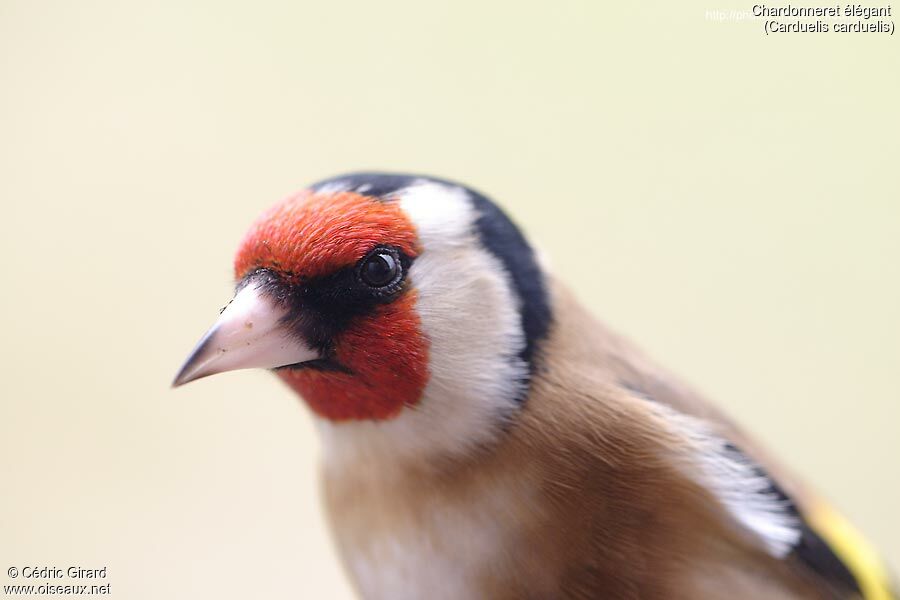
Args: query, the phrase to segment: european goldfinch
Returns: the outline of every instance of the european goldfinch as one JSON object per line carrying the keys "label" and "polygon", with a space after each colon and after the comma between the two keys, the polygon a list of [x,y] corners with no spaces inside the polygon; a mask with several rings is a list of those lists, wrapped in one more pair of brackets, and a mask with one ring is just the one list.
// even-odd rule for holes
{"label": "european goldfinch", "polygon": [[323,442],[322,475],[327,512],[342,560],[360,596],[373,599],[588,598],[689,600],[890,599],[885,573],[876,555],[850,525],[787,474],[715,408],[594,319],[548,271],[517,227],[487,197],[462,185],[430,177],[359,172],[328,179],[282,201],[260,217],[242,241],[235,260],[236,294],[177,374],[175,386],[220,372],[253,367],[272,369],[311,409]]}

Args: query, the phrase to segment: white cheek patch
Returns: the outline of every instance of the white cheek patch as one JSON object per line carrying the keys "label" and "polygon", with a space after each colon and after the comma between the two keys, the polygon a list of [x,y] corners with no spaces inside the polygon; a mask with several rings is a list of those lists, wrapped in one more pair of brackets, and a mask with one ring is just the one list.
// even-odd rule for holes
{"label": "white cheek patch", "polygon": [[440,454],[458,454],[490,441],[509,413],[514,410],[528,376],[528,367],[520,357],[525,344],[518,302],[508,275],[499,260],[483,248],[476,235],[474,224],[477,214],[466,192],[460,188],[423,181],[401,192],[399,202],[414,223],[423,249],[412,265],[408,277],[417,294],[416,307],[424,333],[429,341],[429,380],[420,402],[389,421],[321,424],[327,448],[326,458],[365,456],[369,459],[376,453],[425,459]]}

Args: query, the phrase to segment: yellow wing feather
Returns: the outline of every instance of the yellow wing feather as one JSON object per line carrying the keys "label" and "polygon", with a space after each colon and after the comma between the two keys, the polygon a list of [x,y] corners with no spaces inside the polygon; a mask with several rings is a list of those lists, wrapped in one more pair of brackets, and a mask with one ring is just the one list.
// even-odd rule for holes
{"label": "yellow wing feather", "polygon": [[806,514],[809,524],[827,543],[853,574],[859,584],[864,600],[896,600],[890,591],[888,582],[889,578],[886,569],[879,556],[872,546],[853,526],[850,522],[824,502],[816,502]]}

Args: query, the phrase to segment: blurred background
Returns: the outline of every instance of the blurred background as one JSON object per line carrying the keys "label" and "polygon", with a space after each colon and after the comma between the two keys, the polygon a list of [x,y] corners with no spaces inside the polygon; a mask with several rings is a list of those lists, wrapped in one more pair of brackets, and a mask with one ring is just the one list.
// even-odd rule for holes
{"label": "blurred background", "polygon": [[179,364],[231,295],[231,256],[245,228],[263,208],[314,180],[356,168],[422,172],[467,181],[505,206],[551,258],[557,270],[596,313],[720,403],[847,514],[900,571],[900,309],[900,41],[884,34],[801,34],[766,37],[760,23],[727,16],[751,7],[708,0],[662,3],[306,2],[160,2],[0,0],[0,264],[3,282],[0,297],[0,580],[9,585],[7,566],[106,566],[114,598],[346,598],[350,596],[321,517],[316,480],[317,441],[305,408],[267,372],[236,372],[172,391],[168,386]]}

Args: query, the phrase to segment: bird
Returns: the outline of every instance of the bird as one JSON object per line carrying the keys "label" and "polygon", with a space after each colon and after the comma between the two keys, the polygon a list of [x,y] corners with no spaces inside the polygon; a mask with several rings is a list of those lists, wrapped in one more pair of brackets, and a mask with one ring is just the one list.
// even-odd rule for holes
{"label": "bird", "polygon": [[452,180],[416,174],[354,172],[322,180],[284,199],[262,214],[244,236],[234,259],[235,295],[177,373],[173,386],[228,371],[250,368],[270,369],[309,407],[322,448],[320,469],[325,513],[343,566],[359,596],[366,599],[468,599],[761,600],[898,600],[885,566],[873,548],[844,517],[772,457],[723,412],[600,321],[574,295],[501,207],[477,190]]}

